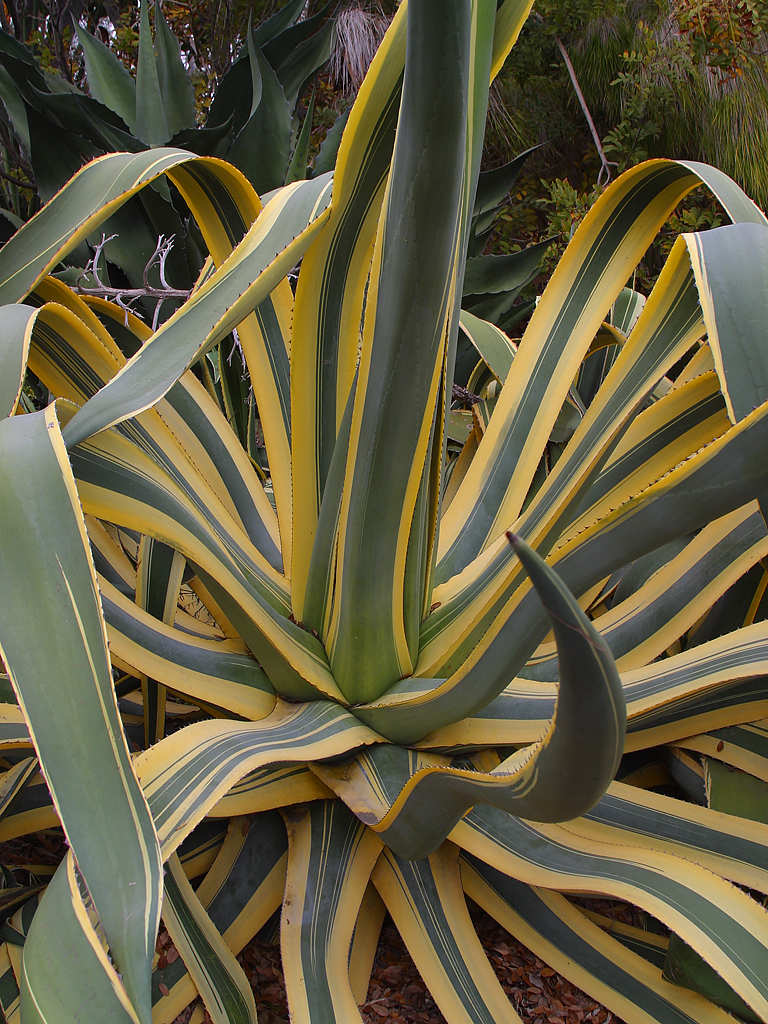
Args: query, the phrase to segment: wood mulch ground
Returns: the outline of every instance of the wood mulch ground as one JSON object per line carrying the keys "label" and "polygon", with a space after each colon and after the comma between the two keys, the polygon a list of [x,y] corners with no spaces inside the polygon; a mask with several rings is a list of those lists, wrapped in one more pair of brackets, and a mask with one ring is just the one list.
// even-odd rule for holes
{"label": "wood mulch ground", "polygon": [[[470,904],[472,918],[487,955],[513,1007],[526,1024],[624,1024],[619,1018],[589,997],[540,960],[479,908]],[[391,921],[387,917],[380,939],[366,1001],[360,1009],[365,1024],[444,1024],[445,1019],[439,1011],[414,966],[400,936]],[[278,944],[257,938],[248,944],[238,958],[243,966],[255,992],[260,1024],[289,1024]],[[186,1024],[192,1012],[191,1006],[176,1019],[175,1024]]]}
{"label": "wood mulch ground", "polygon": [[[620,1019],[581,991],[535,956],[478,907],[470,902],[472,920],[488,957],[512,1005],[525,1024],[624,1024]],[[419,975],[396,928],[388,917],[382,930],[366,1001],[360,1009],[365,1024],[444,1024],[444,1020]],[[289,1020],[278,943],[274,937],[256,936],[238,956],[255,993],[260,1024],[288,1024]],[[31,863],[57,865],[66,847],[59,829],[51,829],[32,837],[22,837],[0,844],[0,861],[9,867]],[[632,922],[634,911],[628,906],[609,901],[590,900],[590,905],[601,913]],[[159,941],[167,958],[177,955],[165,930],[161,929]],[[174,1024],[188,1024],[194,1004],[178,1015]]]}

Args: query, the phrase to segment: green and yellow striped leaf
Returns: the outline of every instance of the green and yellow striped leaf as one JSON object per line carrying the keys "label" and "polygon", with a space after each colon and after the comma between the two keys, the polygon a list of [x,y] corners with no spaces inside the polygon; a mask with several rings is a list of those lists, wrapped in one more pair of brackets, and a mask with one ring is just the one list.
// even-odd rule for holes
{"label": "green and yellow striped leaf", "polygon": [[317,802],[283,811],[288,834],[289,850],[284,907],[281,920],[281,943],[288,1001],[292,1021],[324,1023],[362,1021],[351,986],[349,960],[353,933],[369,879],[382,847],[381,841],[337,800]]}
{"label": "green and yellow striped leaf", "polygon": [[450,844],[445,844],[426,860],[402,860],[386,849],[381,856],[373,873],[373,881],[406,944],[410,954],[444,1017],[451,1024],[495,1024],[499,1021],[519,1022],[519,1018],[512,1007],[494,973],[474,930],[464,899],[458,861],[458,850]]}
{"label": "green and yellow striped leaf", "polygon": [[319,701],[297,704],[278,701],[274,711],[261,721],[253,723],[213,720],[196,723],[167,737],[137,757],[134,764],[156,826],[163,854],[169,855],[218,801],[239,781],[255,769],[283,763],[302,763],[338,756],[382,739],[375,732],[363,725],[347,711],[330,701]]}
{"label": "green and yellow striped leaf", "polygon": [[512,934],[547,963],[623,1019],[650,1024],[726,1024],[733,1019],[700,996],[663,980],[661,971],[608,935],[561,895],[516,880],[473,858],[461,859],[462,881],[467,894]]}
{"label": "green and yellow striped leaf", "polygon": [[451,832],[453,841],[495,869],[528,884],[578,893],[599,893],[635,903],[669,926],[704,957],[758,1014],[766,1015],[768,984],[761,966],[765,961],[768,938],[768,911],[747,895],[703,868],[665,853],[628,846],[594,842],[558,825],[535,825],[491,808],[475,809]]}
{"label": "green and yellow striped leaf", "polygon": [[[94,570],[88,552],[85,527],[55,410],[53,405],[43,412],[7,419],[0,424],[0,460],[3,476],[2,517],[15,544],[4,546],[0,558],[4,579],[25,578],[25,587],[4,594],[0,648],[30,730],[59,815],[107,935],[111,950],[139,1019],[146,1020],[149,1008],[149,973],[158,921],[162,886],[160,854],[153,822],[132,768],[116,705]],[[57,608],[43,637],[36,628],[40,607],[47,607],[53,599]],[[73,741],[81,736],[78,773],[70,772]],[[50,715],[50,686],[55,679],[57,690],[56,715]],[[94,831],[94,800],[98,800],[98,817],[104,828]],[[92,795],[87,804],[82,800],[83,787]],[[25,487],[15,485],[23,477]]]}
{"label": "green and yellow striped leaf", "polygon": [[177,856],[173,853],[166,867],[162,916],[169,933],[203,999],[212,1021],[216,1024],[255,1024],[257,1018],[254,996],[245,973],[212,921],[185,875]]}
{"label": "green and yellow striped leaf", "polygon": [[[85,1004],[95,1019],[116,1024],[150,1024],[151,1016],[144,1008],[137,1012],[129,998],[120,975],[110,960],[97,925],[84,900],[84,893],[71,851],[62,862],[48,886],[34,918],[24,945],[20,1000],[21,1018],[25,1024],[51,1024],[63,1020],[76,1020]],[[77,977],[77,985],[72,984],[73,977]]]}

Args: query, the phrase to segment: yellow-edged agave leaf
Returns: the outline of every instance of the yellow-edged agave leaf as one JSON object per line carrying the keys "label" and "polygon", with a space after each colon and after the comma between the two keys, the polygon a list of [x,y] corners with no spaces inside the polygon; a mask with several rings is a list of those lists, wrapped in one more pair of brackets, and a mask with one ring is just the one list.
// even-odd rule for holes
{"label": "yellow-edged agave leaf", "polygon": [[228,835],[228,823],[211,819],[203,822],[187,839],[178,852],[179,860],[186,876],[192,881],[200,879],[210,870],[211,866],[217,858]]}
{"label": "yellow-edged agave leaf", "polygon": [[205,348],[222,339],[266,297],[301,256],[312,236],[326,222],[331,183],[322,178],[309,182],[298,182],[290,186],[265,209],[232,253],[179,310],[167,320],[109,384],[93,397],[68,425],[67,444],[72,445],[94,433],[148,408],[164,394]]}
{"label": "yellow-edged agave leaf", "polygon": [[401,4],[357,95],[341,141],[335,169],[331,213],[326,230],[311,244],[304,258],[297,283],[295,317],[291,351],[292,457],[296,491],[294,515],[294,614],[304,619],[303,602],[320,508],[339,427],[355,373],[361,317],[374,239],[393,147],[405,56],[407,4]]}
{"label": "yellow-edged agave leaf", "polygon": [[458,850],[449,843],[427,859],[409,861],[398,858],[388,850],[384,850],[373,873],[373,881],[397,927],[421,975],[446,1019],[475,1024],[495,1024],[501,1020],[515,1022],[519,1019],[495,976],[472,925],[464,898],[459,871]]}
{"label": "yellow-edged agave leaf", "polygon": [[680,747],[709,755],[750,774],[768,783],[768,722],[764,720],[715,730],[676,741]]}
{"label": "yellow-edged agave leaf", "polygon": [[440,547],[440,579],[446,579],[465,568],[485,547],[516,520],[531,482],[541,452],[580,363],[607,312],[626,281],[628,265],[635,265],[677,202],[700,181],[708,185],[734,220],[765,224],[765,218],[740,190],[723,175],[701,164],[666,161],[650,161],[628,171],[607,188],[578,229],[538,305],[518,349],[513,386],[504,389],[498,411],[459,492],[442,524]]}
{"label": "yellow-edged agave leaf", "polygon": [[[704,329],[693,280],[685,251],[679,247],[671,253],[640,319],[632,332],[632,341],[624,349],[570,441],[562,457],[516,525],[515,529],[545,551],[568,525],[574,505],[580,508],[585,490],[596,486],[601,460],[610,454],[610,445],[617,440],[625,420],[663,372],[703,334]],[[505,567],[509,554],[502,537],[492,544],[461,573],[435,588],[433,597],[442,607],[433,624],[428,618],[422,630],[422,648],[434,641],[435,635],[457,616],[451,605],[455,602],[460,609],[478,596]]]}
{"label": "yellow-edged agave leaf", "polygon": [[[705,526],[677,556],[668,560],[649,580],[623,601],[613,603],[609,610],[593,619],[594,626],[610,649],[620,670],[646,665],[663,653],[681,636],[753,565],[768,554],[768,535],[763,517],[754,504],[749,504]],[[557,652],[554,644],[543,644],[521,672],[528,678],[551,680],[557,679]]]}
{"label": "yellow-edged agave leaf", "polygon": [[[174,623],[186,561],[184,556],[172,548],[145,535],[140,542],[138,554],[137,571],[136,604],[154,618],[166,624]],[[164,684],[151,676],[142,673],[141,683],[144,707],[144,742],[147,747],[165,735],[167,691]]]}
{"label": "yellow-edged agave leaf", "polygon": [[147,675],[161,685],[184,695],[225,709],[232,713],[254,720],[263,717],[271,711],[275,702],[274,691],[265,673],[240,642],[202,638],[166,624],[143,611],[102,578],[99,583],[110,648],[113,654],[139,674]]}
{"label": "yellow-edged agave leaf", "polygon": [[[684,739],[697,730],[753,721],[768,713],[768,686],[764,678],[768,673],[768,625],[762,621],[649,665],[620,673],[627,706],[627,733],[624,750],[635,750]],[[420,742],[419,747],[436,750],[533,743],[540,737],[554,713],[557,686],[520,677],[512,681],[499,695],[470,717],[437,730]]]}
{"label": "yellow-edged agave leaf", "polygon": [[252,771],[236,782],[222,798],[216,802],[209,812],[210,816],[228,817],[232,815],[250,814],[314,800],[331,798],[333,792],[322,784],[307,766],[287,764]]}
{"label": "yellow-edged agave leaf", "polygon": [[0,348],[0,415],[4,417],[13,414],[20,396],[28,357],[32,323],[36,312],[33,307],[22,305],[0,306],[0,323],[3,334],[3,344]]}
{"label": "yellow-edged agave leaf", "polygon": [[[544,767],[548,762],[553,768],[552,780],[562,769],[560,759],[567,750],[584,764],[595,756],[583,778],[589,790],[588,776],[599,787],[598,779],[614,772],[623,740],[625,720],[620,684],[612,658],[586,616],[556,574],[519,538],[510,537],[521,567],[531,579],[531,589],[527,593],[530,611],[524,638],[517,638],[517,643],[526,645],[528,654],[547,630],[546,623],[551,622],[558,642],[561,689],[560,699],[570,707],[569,713],[554,718],[540,749],[536,769],[544,774]],[[380,701],[356,708],[356,714],[395,742],[412,742],[423,738],[429,730],[465,717],[467,712],[485,702],[462,681],[452,686],[452,680],[425,680],[413,678],[395,686]],[[607,742],[599,754],[592,745],[591,754],[585,750],[575,755],[589,735],[590,726],[585,719],[584,728],[569,729],[582,713],[595,728],[598,720]],[[506,661],[508,675],[514,676],[516,665]]]}
{"label": "yellow-edged agave leaf", "polygon": [[502,0],[497,9],[494,31],[491,71],[491,76],[495,79],[516,41],[532,6],[533,0]]}
{"label": "yellow-edged agave leaf", "polygon": [[34,833],[47,828],[52,828],[60,825],[60,820],[52,801],[48,788],[42,776],[38,773],[33,775],[21,789],[12,803],[7,809],[0,822],[0,841],[6,841],[17,837]]}
{"label": "yellow-edged agave leaf", "polygon": [[[149,975],[162,887],[158,841],[153,824],[130,762],[114,696],[94,570],[89,556],[84,523],[55,410],[53,405],[43,412],[7,419],[0,424],[3,518],[15,544],[3,546],[0,564],[5,579],[25,577],[25,587],[15,593],[5,589],[0,646],[69,841],[77,858],[138,1018],[149,1018]],[[40,609],[54,600],[57,609],[43,638],[34,629]],[[73,743],[79,734],[83,753],[76,776],[67,770]],[[51,679],[58,679],[57,714],[51,715],[47,685]],[[96,800],[101,828],[95,832],[93,822]],[[82,798],[84,784],[93,796],[86,804]],[[25,486],[19,489],[12,481],[23,474]]]}
{"label": "yellow-edged agave leaf", "polygon": [[[494,11],[482,1],[474,7],[467,2],[436,19],[430,2],[408,8],[409,40],[401,108],[390,175],[380,220],[366,305],[366,320],[354,404],[339,525],[333,614],[327,640],[334,673],[343,691],[358,701],[376,698],[392,680],[411,672],[421,613],[428,554],[420,517],[428,514],[430,439],[441,386],[447,339],[452,333],[458,297],[457,260],[461,259],[464,177],[472,171],[466,150],[471,148],[467,112],[474,112],[474,88],[480,88],[487,101],[489,70],[482,74],[480,86],[473,77],[474,61],[489,62],[491,41],[487,28]],[[474,29],[488,52],[469,50]],[[426,171],[432,161],[443,169],[439,179]],[[390,457],[393,447],[402,454],[394,466]],[[365,569],[360,563],[358,551],[367,550]],[[408,343],[411,335],[421,338],[416,349]],[[376,566],[373,586],[369,566]],[[433,117],[439,105],[441,119]]]}
{"label": "yellow-edged agave leaf", "polygon": [[329,701],[317,701],[294,705],[279,700],[273,712],[259,722],[247,723],[226,720],[199,722],[167,737],[137,757],[135,767],[153,816],[164,853],[169,855],[225,793],[252,770],[274,763],[303,762],[338,756],[382,739],[344,709]]}
{"label": "yellow-edged agave leaf", "polygon": [[713,372],[695,376],[691,381],[680,384],[634,418],[605,465],[588,488],[580,515],[567,529],[567,533],[574,535],[607,513],[628,497],[655,481],[666,467],[677,465],[692,453],[724,433],[730,425],[720,387],[719,377]]}
{"label": "yellow-edged agave leaf", "polygon": [[731,420],[736,423],[763,401],[768,385],[768,371],[762,347],[748,344],[749,329],[744,326],[748,317],[759,330],[763,317],[759,300],[765,295],[766,271],[768,264],[768,225],[759,223],[729,225],[719,229],[684,236],[689,252],[708,329],[708,340],[718,374],[723,384],[723,393]]}
{"label": "yellow-edged agave leaf", "polygon": [[373,884],[369,883],[362,900],[358,917],[353,935],[349,961],[350,980],[356,1001],[359,1006],[366,1001],[372,970],[382,928],[386,914],[386,909]]}
{"label": "yellow-edged agave leaf", "polygon": [[190,154],[175,149],[158,149],[136,154],[111,154],[101,157],[82,168],[34,217],[23,226],[3,249],[0,261],[0,299],[3,303],[19,301],[69,252],[141,188],[177,164],[190,159]]}
{"label": "yellow-edged agave leaf", "polygon": [[203,520],[196,504],[172,478],[116,430],[104,431],[75,448],[70,455],[83,507],[92,515],[146,533],[176,549],[224,590],[239,612],[245,642],[267,670],[274,685],[291,695],[297,680],[301,693],[313,693],[336,697],[340,694],[331,676],[322,647],[317,639],[288,619],[285,608],[273,603],[275,596],[231,532],[231,525],[224,517],[216,522]]}
{"label": "yellow-edged agave leaf", "polygon": [[581,911],[558,894],[517,881],[474,858],[461,858],[462,881],[467,894],[514,936],[573,983],[625,1019],[641,1021],[646,1024],[728,1024],[732,1017],[697,994],[663,980],[661,971],[608,935]]}
{"label": "yellow-edged agave leaf", "polygon": [[[195,446],[194,440],[164,402],[160,408],[147,411],[140,416],[118,427],[118,432],[136,444],[144,454],[183,489],[203,520],[224,522],[256,576],[262,580],[266,592],[274,594],[273,600],[287,607],[284,579],[276,567],[281,562],[274,541],[265,543],[265,528],[259,537],[267,557],[251,542],[236,508],[218,498],[217,474]],[[123,355],[86,306],[78,300],[69,310],[56,301],[42,305],[34,322],[29,367],[52,392],[79,404],[95,394],[126,363]],[[58,300],[60,285],[55,289],[46,282],[43,291]],[[229,440],[225,431],[219,443]],[[177,385],[174,391],[178,393],[183,385]]]}
{"label": "yellow-edged agave leaf", "polygon": [[[193,373],[188,372],[167,392],[166,399],[154,407],[158,415],[181,443],[188,458],[240,521],[252,542],[272,566],[281,568],[280,536],[276,515],[252,462],[240,446],[220,408]],[[109,328],[127,355],[131,354],[151,337],[152,331],[134,315],[123,310],[115,303],[89,296],[88,305]],[[267,376],[254,364],[252,373],[259,381]],[[242,336],[242,324],[237,336]]]}
{"label": "yellow-edged agave leaf", "polygon": [[768,826],[736,815],[722,813],[681,800],[617,782],[613,782],[599,802],[584,817],[568,822],[568,828],[598,842],[627,843],[656,850],[663,840],[665,849],[701,865],[741,885],[764,892],[768,886]]}
{"label": "yellow-edged agave leaf", "polygon": [[[127,994],[122,979],[111,962],[95,921],[84,900],[84,889],[71,851],[61,863],[46,891],[24,944],[21,990],[21,1017],[25,1024],[51,1024],[64,1020],[76,1020],[85,1005],[94,1019],[122,1024],[150,1024],[151,1017],[145,1008],[137,1012]],[[71,984],[75,972],[78,980],[77,985]]]}
{"label": "yellow-edged agave leaf", "polygon": [[[711,407],[694,405],[699,392],[685,396],[694,407],[690,420],[679,415],[676,402],[669,411],[666,432],[654,420],[635,429],[626,418],[659,377],[705,332],[687,249],[681,240],[673,249],[652,294],[621,353],[552,473],[514,528],[545,554],[572,529],[582,528],[652,482],[676,463],[724,432],[726,424],[718,418],[713,425],[706,413],[717,416],[718,396]],[[429,675],[443,674],[438,666],[454,652],[460,658],[479,622],[487,624],[482,611],[498,599],[502,587],[510,594],[515,584],[514,570],[509,567],[509,552],[502,538],[492,544],[462,572],[433,591],[433,601],[440,609],[422,625],[420,661],[416,671]],[[601,464],[617,440],[632,452],[603,470]],[[575,510],[584,517],[583,509],[595,503],[594,514],[584,522],[572,527]],[[644,428],[650,433],[649,444],[636,434]],[[680,448],[681,434],[689,446]],[[630,439],[621,439],[622,428]]]}
{"label": "yellow-edged agave leaf", "polygon": [[0,947],[0,1006],[8,1024],[18,1024],[20,1016],[20,989],[13,970],[8,952],[8,943],[4,942]]}
{"label": "yellow-edged agave leaf", "polygon": [[284,811],[289,843],[289,852],[284,906],[281,921],[281,945],[283,950],[287,998],[292,1020],[323,1023],[330,1020],[361,1021],[350,979],[350,946],[359,911],[372,871],[382,848],[381,840],[363,825],[339,801],[323,801]]}
{"label": "yellow-edged agave leaf", "polygon": [[10,805],[38,768],[38,761],[34,756],[21,759],[0,777],[0,819],[4,816]]}
{"label": "yellow-edged agave leaf", "polygon": [[768,984],[759,965],[764,961],[768,932],[768,913],[761,905],[719,877],[687,861],[657,851],[595,842],[558,825],[534,825],[490,808],[474,809],[451,833],[452,840],[484,862],[529,884],[575,892],[597,893],[627,899],[656,916],[698,951],[757,1013],[765,1016]]}
{"label": "yellow-edged agave leaf", "polygon": [[[195,892],[198,901],[232,953],[238,953],[280,906],[284,890],[287,849],[286,831],[277,812],[251,820],[238,817],[231,819],[225,840],[215,860]],[[182,960],[178,958],[162,967],[158,965],[153,972],[153,1024],[172,1024],[178,1015],[197,995],[197,989]]]}
{"label": "yellow-edged agave leaf", "polygon": [[242,968],[216,928],[182,870],[178,858],[175,854],[170,857],[166,868],[162,916],[174,944],[184,961],[213,1021],[217,1024],[255,1024],[257,1017],[253,992]]}
{"label": "yellow-edged agave leaf", "polygon": [[[619,678],[607,650],[570,594],[537,556],[519,539],[513,538],[515,549],[535,585],[553,624],[561,655],[561,691],[548,729],[537,746],[520,757],[514,756],[489,775],[451,767],[445,759],[418,755],[393,745],[369,749],[351,764],[340,768],[317,766],[313,769],[367,823],[373,827],[399,855],[417,859],[431,852],[472,804],[487,802],[514,814],[537,820],[564,820],[577,816],[579,803],[590,808],[615,772],[623,745],[625,718]],[[392,705],[381,713],[357,709],[387,734]],[[566,788],[562,784],[563,774],[576,762],[580,765],[579,778]],[[597,728],[605,743],[593,744],[591,730]]]}

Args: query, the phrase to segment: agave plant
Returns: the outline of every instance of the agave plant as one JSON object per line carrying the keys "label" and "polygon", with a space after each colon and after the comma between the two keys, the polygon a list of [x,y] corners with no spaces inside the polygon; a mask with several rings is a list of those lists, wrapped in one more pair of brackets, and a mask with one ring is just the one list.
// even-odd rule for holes
{"label": "agave plant", "polygon": [[[311,99],[302,123],[296,113],[297,101],[311,75],[329,59],[334,26],[327,7],[313,17],[297,23],[304,7],[302,0],[291,0],[259,25],[249,25],[246,44],[218,85],[202,127],[197,124],[193,81],[181,56],[179,44],[163,14],[159,0],[154,3],[154,39],[150,22],[150,1],[139,3],[139,39],[136,72],[133,76],[110,48],[80,25],[75,25],[85,67],[88,93],[42,68],[29,49],[6,32],[0,31],[0,101],[20,153],[31,168],[40,199],[46,201],[88,160],[105,153],[174,144],[199,154],[226,158],[241,170],[260,193],[306,176],[314,105]],[[100,228],[109,238],[104,254],[117,271],[115,284],[146,285],[145,267],[160,236],[174,236],[176,244],[169,263],[170,278],[178,288],[191,288],[202,262],[196,232],[190,231],[168,188],[156,187],[134,197]],[[317,166],[327,170],[333,165],[335,137],[332,133]],[[69,263],[82,268],[87,259],[84,245],[69,255]],[[99,241],[97,235],[85,237],[92,245]]]}
{"label": "agave plant", "polygon": [[[262,202],[234,166],[172,148],[105,156],[82,169],[0,252],[4,418],[0,438],[3,597],[0,642],[12,689],[0,712],[6,770],[0,791],[1,838],[62,823],[70,848],[42,895],[6,884],[2,905],[16,910],[5,933],[0,1003],[9,1021],[171,1021],[199,992],[214,1021],[256,1020],[256,1000],[234,955],[277,909],[292,1021],[358,1021],[385,907],[448,1021],[515,1020],[469,920],[465,892],[564,974],[627,1020],[725,1022],[731,1018],[708,998],[662,979],[660,966],[564,894],[597,893],[630,901],[664,923],[759,1016],[768,1016],[768,913],[737,885],[768,890],[768,827],[613,780],[621,755],[765,715],[763,683],[768,626],[761,621],[659,662],[657,658],[768,550],[768,533],[759,505],[765,484],[766,360],[760,349],[768,247],[766,219],[726,176],[700,165],[653,160],[615,181],[577,232],[515,350],[502,330],[459,311],[489,83],[499,70],[528,13],[529,0],[402,3],[346,123],[335,173],[287,185]],[[216,268],[155,332],[104,299],[80,297],[49,272],[123,203],[165,175],[195,217]],[[580,365],[637,261],[680,198],[703,181],[735,223],[679,242],[630,332],[605,328],[620,351],[554,464],[540,465]],[[200,356],[235,328],[247,362],[270,464],[265,484],[195,369]],[[446,483],[446,439],[458,322],[503,383]],[[614,576],[652,554],[658,566],[620,602]],[[25,369],[56,399],[40,411],[25,411]],[[153,955],[160,917],[181,958]],[[295,294],[286,276],[300,263]]]}

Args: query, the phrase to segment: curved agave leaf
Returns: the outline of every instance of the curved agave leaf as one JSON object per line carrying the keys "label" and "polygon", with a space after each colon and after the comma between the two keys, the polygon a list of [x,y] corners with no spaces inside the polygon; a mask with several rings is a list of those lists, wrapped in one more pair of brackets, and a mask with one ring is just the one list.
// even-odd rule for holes
{"label": "curved agave leaf", "polygon": [[295,1020],[325,1022],[331,1020],[362,1021],[352,989],[350,978],[350,947],[360,905],[374,866],[382,848],[381,841],[337,801],[322,801],[283,812],[288,832],[289,850],[284,907],[281,922],[281,945],[284,957],[286,988],[291,1017]]}
{"label": "curved agave leaf", "polygon": [[232,254],[190,298],[184,306],[158,329],[150,340],[125,366],[70,422],[67,438],[68,445],[75,444],[94,433],[147,409],[164,395],[204,349],[224,337],[265,298],[301,255],[312,236],[323,223],[330,198],[329,184],[322,180],[288,185],[279,198],[272,201],[268,212],[258,219]]}
{"label": "curved agave leaf", "polygon": [[539,455],[551,431],[559,404],[551,400],[554,392],[563,397],[606,312],[626,282],[626,260],[634,266],[678,200],[701,180],[711,188],[735,220],[765,225],[765,218],[734,184],[700,164],[650,161],[626,173],[605,191],[579,228],[533,316],[519,347],[514,386],[505,390],[491,432],[487,433],[469,472],[442,525],[440,580],[460,572],[517,517],[535,470]]}
{"label": "curved agave leaf", "polygon": [[713,965],[726,981],[758,1014],[765,1013],[766,983],[758,969],[768,937],[768,913],[757,902],[704,869],[664,853],[585,840],[562,826],[536,826],[490,808],[472,811],[451,833],[452,840],[494,868],[529,884],[577,892],[599,892],[619,898],[629,898],[671,927]]}
{"label": "curved agave leaf", "polygon": [[167,857],[230,788],[255,769],[278,763],[299,763],[340,756],[352,750],[382,740],[377,734],[359,722],[349,712],[327,700],[294,705],[279,701],[274,711],[259,722],[247,723],[224,720],[199,722],[165,738],[149,750],[139,754],[134,763],[157,829],[161,847]]}
{"label": "curved agave leaf", "polygon": [[402,860],[388,850],[384,851],[373,873],[373,881],[404,940],[421,975],[427,982],[439,1008],[447,1019],[493,1024],[500,1020],[519,1021],[496,977],[473,928],[464,899],[458,865],[458,849],[446,844],[427,860]]}
{"label": "curved agave leaf", "polygon": [[33,307],[21,305],[13,305],[0,308],[0,319],[5,343],[0,348],[0,416],[5,417],[10,416],[16,408],[21,393],[29,353],[31,330],[37,312]]}
{"label": "curved agave leaf", "polygon": [[[277,812],[260,815],[252,820],[235,817],[230,820],[224,841],[214,861],[195,891],[196,899],[230,950],[237,954],[280,906],[284,890],[287,849],[285,830]],[[171,1024],[182,1011],[197,995],[197,989],[181,957],[162,967],[158,965],[153,972],[153,1024]]]}
{"label": "curved agave leaf", "polygon": [[[149,1024],[151,1017],[147,1010],[137,1013],[127,995],[121,979],[106,953],[99,934],[85,904],[72,853],[69,853],[61,863],[46,891],[24,945],[20,1008],[24,1023],[48,1024],[65,1019],[76,1020],[85,1004],[98,1019],[123,1024]],[[77,987],[72,984],[73,971],[78,977]]]}
{"label": "curved agave leaf", "polygon": [[560,895],[517,881],[474,858],[469,858],[461,863],[462,882],[467,893],[505,928],[543,959],[551,964],[574,984],[591,993],[615,1013],[629,1019],[641,1012],[644,1019],[663,1024],[726,1024],[733,1018],[701,997],[681,987],[664,981],[660,970],[623,947],[620,942],[606,934],[581,911]]}
{"label": "curved agave leaf", "polygon": [[[4,588],[0,649],[28,723],[59,814],[118,963],[131,1001],[142,1021],[148,1019],[149,979],[162,887],[160,852],[154,825],[131,765],[115,699],[93,567],[89,557],[84,525],[54,406],[42,412],[0,422],[0,458],[5,484],[2,489],[2,515],[15,543],[3,546],[0,558],[4,579],[26,578],[25,588],[16,593]],[[35,627],[37,612],[51,600],[56,595],[56,613],[42,643]],[[83,753],[76,776],[67,770],[73,738],[80,735]],[[93,802],[83,804],[83,785],[98,799],[100,821],[109,826],[93,830]],[[57,714],[51,716],[47,683],[59,679]],[[22,490],[11,483],[23,474],[26,484]],[[45,549],[53,553],[47,558],[39,558]]]}
{"label": "curved agave leaf", "polygon": [[[598,723],[606,742],[600,754],[593,745],[579,755],[581,763],[591,765],[584,773],[585,793],[594,785],[599,788],[613,774],[623,742],[625,720],[620,686],[611,657],[591,624],[557,576],[519,537],[511,542],[522,566],[531,578],[532,589],[527,592],[527,605],[518,605],[506,628],[513,622],[519,629],[521,606],[530,610],[523,637],[516,636],[514,643],[527,645],[528,654],[546,630],[545,621],[552,620],[558,643],[562,700],[567,703],[568,713],[557,716],[557,722],[542,745],[541,753],[556,766],[561,755],[568,749],[568,756],[581,746],[590,734],[590,723]],[[488,684],[474,667],[473,672],[458,681],[411,678],[394,686],[380,701],[355,708],[356,715],[395,742],[414,742],[422,739],[428,730],[464,718],[468,710],[486,703],[478,693]],[[508,675],[514,675],[516,663],[510,659],[505,664]],[[582,687],[586,680],[589,685],[593,699],[586,699]],[[558,768],[552,773],[553,795],[560,788],[553,780],[558,777]],[[575,726],[583,713],[583,726]]]}
{"label": "curved agave leaf", "polygon": [[174,854],[169,859],[165,874],[163,919],[175,946],[187,964],[195,985],[203,997],[207,1010],[215,1024],[257,1024],[256,1008],[252,990],[244,972],[213,923],[182,870],[178,857]]}
{"label": "curved agave leaf", "polygon": [[680,800],[614,781],[599,802],[582,818],[569,822],[568,828],[598,842],[630,843],[653,850],[663,841],[665,850],[691,860],[726,878],[752,889],[764,892],[768,884],[768,825],[729,814],[725,814]]}

